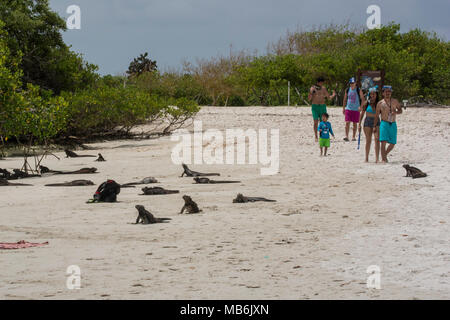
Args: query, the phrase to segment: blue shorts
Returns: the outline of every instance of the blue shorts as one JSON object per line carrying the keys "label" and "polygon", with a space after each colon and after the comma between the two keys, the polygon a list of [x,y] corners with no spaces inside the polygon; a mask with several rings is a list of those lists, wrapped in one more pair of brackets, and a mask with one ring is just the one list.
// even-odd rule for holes
{"label": "blue shorts", "polygon": [[380,126],[380,134],[379,141],[381,142],[385,141],[389,143],[390,144],[394,144],[394,146],[397,142],[397,127],[396,122],[394,122],[390,123],[382,120]]}

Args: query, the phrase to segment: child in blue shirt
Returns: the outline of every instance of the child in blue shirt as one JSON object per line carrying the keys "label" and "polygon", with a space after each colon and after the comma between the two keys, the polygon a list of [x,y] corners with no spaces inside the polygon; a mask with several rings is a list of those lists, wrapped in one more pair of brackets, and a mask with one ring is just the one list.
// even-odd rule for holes
{"label": "child in blue shirt", "polygon": [[327,154],[327,150],[330,146],[330,134],[335,138],[330,122],[328,122],[329,115],[325,112],[322,116],[322,120],[318,126],[318,130],[320,135],[319,143],[321,154],[320,153],[321,157],[322,155],[326,156]]}

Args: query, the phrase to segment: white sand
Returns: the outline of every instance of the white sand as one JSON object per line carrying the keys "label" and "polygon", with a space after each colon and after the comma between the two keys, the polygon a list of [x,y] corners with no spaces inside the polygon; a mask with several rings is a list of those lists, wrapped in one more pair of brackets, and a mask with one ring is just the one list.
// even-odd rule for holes
{"label": "white sand", "polygon": [[[314,142],[310,108],[204,108],[197,118],[203,120],[203,129],[250,128],[280,128],[280,175],[260,176],[260,165],[191,165],[192,169],[205,172],[222,172],[222,178],[242,180],[239,185],[192,185],[192,178],[179,178],[182,167],[172,164],[170,154],[174,143],[167,137],[156,140],[110,142],[94,144],[108,161],[104,163],[93,162],[93,158],[65,159],[47,158],[43,164],[53,169],[67,170],[96,166],[100,174],[77,176],[57,176],[24,180],[35,187],[0,187],[0,242],[30,241],[50,243],[45,247],[0,251],[0,298],[7,299],[308,299],[415,299],[450,299],[450,210],[449,109],[409,109],[398,118],[399,134],[398,143],[387,165],[372,163],[364,163],[364,140],[360,151],[356,151],[356,142],[343,143],[343,117],[340,109],[329,109],[337,140],[331,144],[330,157],[320,159],[318,145]],[[48,188],[44,184],[79,179],[92,179],[97,185],[109,177],[124,183],[154,175],[167,189],[179,189],[181,193],[167,196],[137,196],[141,189],[123,189],[116,204],[84,204],[98,187]],[[158,217],[172,217],[171,223],[154,225],[132,225],[137,215],[135,204],[142,204]],[[81,290],[67,290],[66,285],[66,267],[77,264],[82,271]],[[381,290],[366,288],[366,268],[377,264],[381,269]],[[182,194],[191,195],[204,212],[197,215],[177,215],[183,204]],[[232,204],[238,191],[250,196],[263,196],[279,200],[275,203]],[[403,162],[416,165],[430,175],[423,179],[404,178]],[[21,166],[21,158],[0,161],[0,167],[11,169]],[[96,151],[79,151],[80,154],[96,154]],[[122,145],[133,145],[125,148],[112,148]]]}

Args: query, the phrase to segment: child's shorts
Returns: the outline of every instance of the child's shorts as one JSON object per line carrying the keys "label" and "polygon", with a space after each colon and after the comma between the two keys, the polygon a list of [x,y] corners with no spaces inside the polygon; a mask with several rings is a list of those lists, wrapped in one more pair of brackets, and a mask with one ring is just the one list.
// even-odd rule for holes
{"label": "child's shorts", "polygon": [[321,138],[320,137],[319,142],[320,147],[330,147],[330,139]]}

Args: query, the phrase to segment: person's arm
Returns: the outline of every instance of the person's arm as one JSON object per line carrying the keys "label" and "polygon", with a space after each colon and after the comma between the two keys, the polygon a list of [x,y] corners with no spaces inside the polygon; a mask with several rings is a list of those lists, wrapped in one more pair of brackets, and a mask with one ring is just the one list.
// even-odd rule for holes
{"label": "person's arm", "polygon": [[312,102],[313,97],[315,93],[313,87],[311,87],[308,95],[308,100]]}
{"label": "person's arm", "polygon": [[363,93],[362,89],[360,89],[360,92],[359,90],[361,105],[360,103],[361,107],[362,107],[366,101],[366,100]]}
{"label": "person's arm", "polygon": [[329,124],[329,130],[331,134],[333,137],[334,138],[335,137],[333,132],[331,124]]}
{"label": "person's arm", "polygon": [[332,100],[336,95],[336,94],[335,90],[331,91],[333,92],[331,96],[328,91],[325,89],[327,98],[330,100]]}
{"label": "person's arm", "polygon": [[343,104],[343,113],[345,116],[345,109],[347,101],[347,90],[344,95]]}
{"label": "person's arm", "polygon": [[378,130],[377,129],[377,126],[378,122],[381,112],[381,101],[379,102],[378,103],[376,107],[376,112],[374,122],[374,131]]}
{"label": "person's arm", "polygon": [[327,99],[332,100],[335,96],[336,95],[334,90],[333,89],[333,93],[331,96],[326,88],[325,89],[324,87],[325,93],[325,95]]}
{"label": "person's arm", "polygon": [[358,130],[361,130],[361,126],[362,120],[364,117],[367,107],[367,102],[366,102],[362,105],[362,109],[360,115],[358,128],[360,129]]}
{"label": "person's arm", "polygon": [[403,110],[402,105],[397,101],[399,100],[395,100],[396,102],[396,114],[402,114],[402,108]]}

